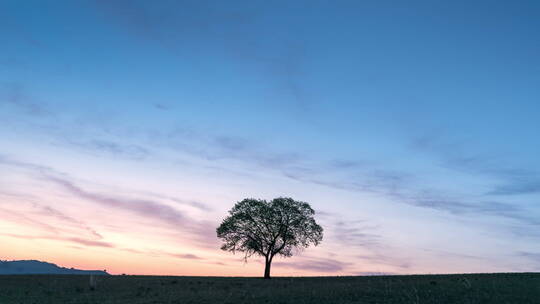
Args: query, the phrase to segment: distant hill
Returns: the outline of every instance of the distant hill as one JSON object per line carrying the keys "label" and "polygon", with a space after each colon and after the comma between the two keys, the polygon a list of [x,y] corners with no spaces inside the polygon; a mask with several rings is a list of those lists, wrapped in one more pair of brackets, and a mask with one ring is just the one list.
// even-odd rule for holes
{"label": "distant hill", "polygon": [[106,271],[92,270],[80,270],[72,268],[68,268],[60,267],[55,264],[34,260],[21,260],[19,261],[0,261],[0,275],[25,274],[61,274],[84,275],[109,275]]}

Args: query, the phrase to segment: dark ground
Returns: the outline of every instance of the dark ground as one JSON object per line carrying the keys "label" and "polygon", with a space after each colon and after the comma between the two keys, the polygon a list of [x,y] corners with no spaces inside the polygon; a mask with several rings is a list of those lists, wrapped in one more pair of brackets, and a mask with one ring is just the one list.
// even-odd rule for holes
{"label": "dark ground", "polygon": [[493,304],[504,303],[540,303],[540,273],[522,273],[516,274],[421,275],[405,276],[338,277],[288,278],[274,278],[269,281],[257,278],[180,277],[138,276],[100,276],[94,291],[89,286],[89,276],[77,275],[8,275],[0,276],[0,304],[21,303],[202,303],[386,303],[456,303],[460,304],[479,303]]}

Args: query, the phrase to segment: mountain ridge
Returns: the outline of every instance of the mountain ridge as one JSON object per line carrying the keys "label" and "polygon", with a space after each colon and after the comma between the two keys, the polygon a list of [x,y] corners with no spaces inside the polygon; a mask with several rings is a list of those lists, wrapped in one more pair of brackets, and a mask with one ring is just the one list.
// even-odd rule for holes
{"label": "mountain ridge", "polygon": [[35,260],[16,260],[12,261],[0,261],[0,275],[25,274],[60,274],[83,275],[110,275],[104,270],[83,270],[72,268],[61,267],[55,264],[47,262]]}

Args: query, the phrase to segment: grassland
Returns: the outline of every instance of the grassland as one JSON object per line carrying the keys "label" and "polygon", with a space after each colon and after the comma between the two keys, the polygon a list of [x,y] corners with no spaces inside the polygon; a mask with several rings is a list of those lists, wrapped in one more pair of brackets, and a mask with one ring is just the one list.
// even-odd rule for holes
{"label": "grassland", "polygon": [[67,275],[10,275],[0,276],[0,304],[21,303],[134,303],[235,303],[384,303],[457,303],[462,304],[479,303],[496,304],[501,303],[540,304],[540,273],[521,273],[515,274],[424,275],[406,276],[338,277],[288,278],[274,278],[270,280],[254,278],[179,277],[141,276],[109,276],[99,277],[95,288],[89,287],[89,276]]}

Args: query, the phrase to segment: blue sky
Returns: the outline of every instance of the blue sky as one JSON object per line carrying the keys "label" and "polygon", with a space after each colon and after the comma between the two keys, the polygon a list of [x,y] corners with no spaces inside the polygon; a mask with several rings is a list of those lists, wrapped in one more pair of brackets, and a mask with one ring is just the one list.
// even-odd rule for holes
{"label": "blue sky", "polygon": [[540,180],[540,90],[540,5],[534,1],[415,1],[406,3],[395,1],[230,1],[5,1],[0,4],[0,172],[0,239],[12,246],[6,258],[38,258],[66,264],[112,269],[117,272],[137,273],[133,268],[142,259],[156,266],[138,273],[259,275],[261,266],[255,262],[245,265],[235,256],[220,252],[213,230],[235,202],[249,196],[267,199],[283,195],[310,202],[318,212],[326,233],[323,246],[306,250],[293,259],[280,261],[274,271],[281,275],[348,274],[376,272],[405,273],[539,270]]}

